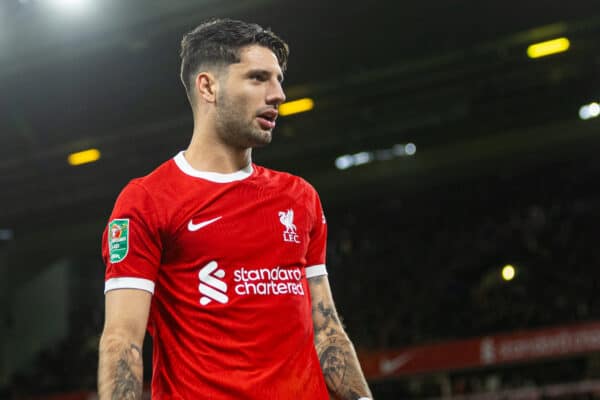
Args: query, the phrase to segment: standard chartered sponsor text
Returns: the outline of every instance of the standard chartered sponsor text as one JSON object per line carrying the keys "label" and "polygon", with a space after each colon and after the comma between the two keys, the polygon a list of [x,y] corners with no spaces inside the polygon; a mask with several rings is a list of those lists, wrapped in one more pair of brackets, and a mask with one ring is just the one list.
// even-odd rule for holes
{"label": "standard chartered sponsor text", "polygon": [[279,295],[290,294],[304,296],[304,289],[301,281],[302,273],[300,268],[283,268],[279,267],[273,268],[248,269],[243,267],[234,271],[233,279],[236,284],[234,288],[237,295]]}

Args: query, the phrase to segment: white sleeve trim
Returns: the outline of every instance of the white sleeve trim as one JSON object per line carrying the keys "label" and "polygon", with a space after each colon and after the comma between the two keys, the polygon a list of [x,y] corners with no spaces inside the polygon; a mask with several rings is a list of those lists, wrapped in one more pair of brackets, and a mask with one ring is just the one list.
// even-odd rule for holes
{"label": "white sleeve trim", "polygon": [[316,265],[310,266],[305,268],[306,274],[306,279],[310,278],[324,275],[328,275],[325,264],[319,264],[321,265]]}
{"label": "white sleeve trim", "polygon": [[114,278],[108,279],[105,283],[105,287],[104,292],[105,294],[109,291],[117,289],[138,289],[147,291],[154,294],[155,284],[153,281],[146,279],[142,278],[124,277]]}

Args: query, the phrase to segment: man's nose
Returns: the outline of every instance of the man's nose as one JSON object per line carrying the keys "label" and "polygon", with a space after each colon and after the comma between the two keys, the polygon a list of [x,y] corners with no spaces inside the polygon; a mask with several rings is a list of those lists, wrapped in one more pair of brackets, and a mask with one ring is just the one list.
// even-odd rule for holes
{"label": "man's nose", "polygon": [[286,97],[282,86],[281,83],[277,82],[276,84],[272,85],[267,97],[267,102],[268,104],[278,106],[286,100]]}

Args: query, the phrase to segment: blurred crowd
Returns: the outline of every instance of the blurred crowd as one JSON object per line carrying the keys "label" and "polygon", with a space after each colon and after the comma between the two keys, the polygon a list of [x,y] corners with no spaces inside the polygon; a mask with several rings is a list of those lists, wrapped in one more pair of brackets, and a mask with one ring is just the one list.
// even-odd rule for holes
{"label": "blurred crowd", "polygon": [[[328,263],[333,290],[339,309],[352,336],[361,347],[376,348],[398,347],[447,339],[463,338],[516,330],[598,319],[600,315],[597,298],[600,254],[597,242],[600,224],[600,194],[595,183],[599,173],[559,165],[551,169],[519,176],[488,177],[442,186],[410,195],[406,193],[386,193],[331,212],[329,218],[330,240]],[[505,264],[514,265],[516,277],[509,282],[502,280],[501,271]]]}

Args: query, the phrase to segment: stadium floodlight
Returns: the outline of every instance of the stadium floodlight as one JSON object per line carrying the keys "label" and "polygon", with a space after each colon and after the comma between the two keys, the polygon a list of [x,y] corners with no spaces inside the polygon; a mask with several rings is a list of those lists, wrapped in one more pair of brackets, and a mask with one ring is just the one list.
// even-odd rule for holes
{"label": "stadium floodlight", "polygon": [[80,14],[89,9],[90,4],[90,0],[45,0],[49,5],[59,10],[70,13],[75,14]]}
{"label": "stadium floodlight", "polygon": [[300,113],[309,111],[314,108],[314,101],[309,98],[303,98],[296,100],[292,101],[283,103],[279,106],[279,115],[286,116]]}
{"label": "stadium floodlight", "polygon": [[516,270],[511,264],[503,266],[501,274],[502,274],[502,278],[506,281],[510,281],[514,278],[516,274]]}
{"label": "stadium floodlight", "polygon": [[570,47],[570,41],[565,37],[559,38],[530,45],[527,50],[527,55],[533,59],[551,55],[567,51]]}
{"label": "stadium floodlight", "polygon": [[375,161],[387,161],[395,158],[408,157],[413,156],[417,150],[415,143],[409,142],[405,144],[396,144],[389,148],[372,151],[364,151],[353,154],[347,154],[337,157],[335,161],[335,165],[337,169],[344,170],[348,168],[365,164]]}
{"label": "stadium floodlight", "polygon": [[338,169],[343,170],[347,169],[354,165],[354,160],[352,156],[350,155],[344,155],[336,158],[335,163],[335,165]]}
{"label": "stadium floodlight", "polygon": [[68,163],[72,166],[76,166],[94,162],[100,159],[101,154],[98,149],[89,149],[74,153],[73,153],[68,156]]}
{"label": "stadium floodlight", "polygon": [[373,160],[373,156],[372,153],[368,152],[360,152],[353,155],[353,159],[354,161],[353,165],[362,165],[368,163]]}
{"label": "stadium floodlight", "polygon": [[586,120],[598,117],[600,114],[600,105],[596,102],[592,102],[592,103],[581,106],[579,110],[579,116],[582,120]]}
{"label": "stadium floodlight", "polygon": [[415,154],[416,152],[416,146],[414,143],[410,142],[405,145],[404,150],[406,155],[411,156]]}

